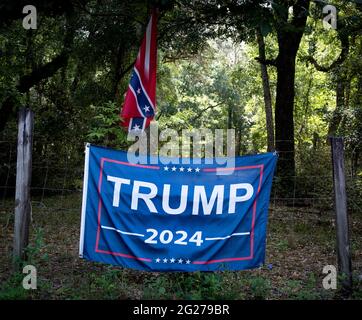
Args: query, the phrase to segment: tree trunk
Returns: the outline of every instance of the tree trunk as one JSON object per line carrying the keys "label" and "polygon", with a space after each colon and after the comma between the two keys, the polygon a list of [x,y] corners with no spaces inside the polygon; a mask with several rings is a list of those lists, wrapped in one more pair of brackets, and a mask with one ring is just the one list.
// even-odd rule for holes
{"label": "tree trunk", "polygon": [[337,131],[340,123],[342,119],[342,115],[344,107],[345,101],[345,82],[340,78],[342,77],[338,77],[336,88],[336,107],[333,113],[331,121],[329,125],[328,132],[328,136],[334,136]]}
{"label": "tree trunk", "polygon": [[332,136],[335,135],[339,128],[344,122],[343,112],[349,108],[350,97],[351,87],[351,77],[346,78],[344,75],[344,70],[339,71],[336,88],[336,107],[333,113],[331,121],[329,125],[328,132],[328,136]]}
{"label": "tree trunk", "polygon": [[[287,198],[286,205],[293,203],[289,200],[294,197],[295,169],[295,152],[294,129],[294,114],[295,78],[296,58],[300,43],[305,29],[310,1],[298,0],[293,7],[293,16],[290,20],[287,15],[280,14],[277,18],[277,24],[276,26],[279,52],[276,60],[277,74],[277,83],[275,107],[275,143],[276,149],[279,153],[279,157],[277,171],[277,176],[279,177],[278,192],[285,198]],[[279,1],[279,4],[285,6],[285,1]],[[288,6],[285,11],[288,12]]]}
{"label": "tree trunk", "polygon": [[277,68],[277,87],[275,109],[275,126],[276,148],[279,153],[278,170],[278,176],[295,176],[295,162],[294,158],[295,154],[294,131],[294,103],[295,61],[295,55],[289,54],[288,41],[287,39],[280,42],[280,53]]}
{"label": "tree trunk", "polygon": [[235,132],[235,154],[236,156],[240,156],[241,152],[241,131],[240,127],[236,127]]}
{"label": "tree trunk", "polygon": [[233,123],[233,111],[231,106],[229,104],[228,109],[227,127],[228,129],[232,129]]}
{"label": "tree trunk", "polygon": [[296,57],[306,24],[310,1],[298,0],[293,7],[293,17],[290,23],[287,16],[280,16],[277,31],[279,51],[276,63],[277,69],[277,84],[275,108],[275,135],[276,149],[279,153],[279,157],[277,173],[279,177],[286,177],[284,186],[283,188],[284,192],[288,193],[293,191],[290,184],[293,181],[289,178],[295,175],[295,153],[294,130],[294,99],[295,93],[294,89],[295,79],[295,65]]}
{"label": "tree trunk", "polygon": [[[263,89],[264,100],[267,132],[267,151],[270,152],[275,150],[274,137],[274,126],[272,105],[272,101],[270,87],[269,77],[266,64],[264,63],[260,63]],[[265,46],[264,37],[259,29],[257,29],[257,37],[259,52],[259,61],[266,61]]]}

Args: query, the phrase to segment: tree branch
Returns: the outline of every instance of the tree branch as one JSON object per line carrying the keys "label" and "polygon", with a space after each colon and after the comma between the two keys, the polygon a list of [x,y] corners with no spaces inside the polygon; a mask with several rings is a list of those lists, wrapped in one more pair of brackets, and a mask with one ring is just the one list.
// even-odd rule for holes
{"label": "tree branch", "polygon": [[312,56],[308,56],[307,59],[316,69],[317,70],[323,72],[328,72],[332,70],[343,63],[347,57],[349,52],[349,43],[348,36],[341,36],[338,38],[340,38],[342,46],[342,50],[338,58],[329,66],[323,66],[318,63]]}
{"label": "tree branch", "polygon": [[67,29],[65,37],[63,43],[63,48],[60,54],[52,60],[44,65],[41,66],[30,73],[21,77],[17,88],[19,92],[24,93],[28,91],[32,87],[37,84],[42,80],[48,78],[56,73],[57,70],[66,65],[70,54],[73,41],[75,33],[75,27],[67,25],[66,29]]}
{"label": "tree branch", "polygon": [[277,58],[273,59],[263,59],[259,57],[255,57],[254,59],[260,63],[267,66],[275,66],[276,68],[277,64],[277,60],[278,60]]}
{"label": "tree branch", "polygon": [[[75,33],[75,28],[73,23],[73,11],[69,10],[66,15],[67,22],[66,29],[66,34],[63,43],[63,49],[59,55],[49,62],[35,69],[30,73],[22,76],[16,88],[19,93],[24,93],[28,92],[31,88],[39,83],[39,82],[52,76],[61,68],[67,64],[73,41]],[[0,106],[0,111],[2,115],[0,118],[0,132],[3,130],[8,120],[14,113],[14,108],[16,104],[16,98],[12,95],[8,95]]]}
{"label": "tree branch", "polygon": [[201,110],[196,116],[191,119],[191,121],[194,121],[201,117],[204,113],[206,111],[210,109],[216,108],[217,107],[221,105],[222,104],[224,103],[222,102],[219,103],[215,105],[211,105]]}

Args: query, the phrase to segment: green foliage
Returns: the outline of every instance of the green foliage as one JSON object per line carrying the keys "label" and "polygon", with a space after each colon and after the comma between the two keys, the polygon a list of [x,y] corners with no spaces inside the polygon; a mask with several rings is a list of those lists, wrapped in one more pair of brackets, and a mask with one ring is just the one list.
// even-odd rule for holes
{"label": "green foliage", "polygon": [[144,284],[144,294],[143,298],[148,299],[190,299],[195,300],[206,299],[210,300],[229,299],[239,299],[243,297],[243,294],[239,291],[242,290],[241,282],[231,281],[234,276],[232,272],[208,273],[195,272],[189,274],[185,273],[163,274],[158,274],[155,276],[147,279]]}
{"label": "green foliage", "polygon": [[255,299],[265,299],[269,296],[271,288],[271,285],[269,280],[259,276],[254,276],[256,277],[251,277],[248,281],[252,295]]}
{"label": "green foliage", "polygon": [[26,264],[30,264],[35,266],[37,265],[39,261],[48,261],[49,258],[47,253],[43,253],[44,251],[45,246],[44,239],[44,233],[43,229],[40,227],[34,230],[35,237],[34,241],[27,246],[25,250],[27,257],[27,259]]}
{"label": "green foliage", "polygon": [[0,300],[24,300],[28,298],[29,298],[29,291],[25,290],[22,285],[23,277],[24,279],[24,274],[20,273],[15,273],[8,278],[5,282],[0,285]]}
{"label": "green foliage", "polygon": [[[148,19],[148,4],[142,0],[128,2],[118,1],[98,2],[88,0],[74,8],[73,19],[64,19],[67,9],[60,6],[58,15],[53,12],[53,1],[44,9],[52,15],[43,15],[39,22],[38,29],[27,32],[10,16],[4,18],[11,24],[5,29],[1,24],[0,45],[0,108],[6,98],[13,97],[16,107],[28,104],[35,112],[34,167],[33,184],[38,190],[44,186],[44,176],[47,172],[48,188],[55,189],[60,185],[67,190],[78,189],[80,185],[78,177],[70,176],[64,179],[64,174],[82,166],[84,143],[89,142],[124,149],[129,146],[125,131],[119,128],[119,113],[128,84],[130,72]],[[259,27],[265,38],[267,59],[275,59],[279,52],[276,30],[280,21],[276,17],[287,17],[288,9],[281,1],[274,1],[271,9],[264,1],[245,1],[232,6],[226,1],[211,3],[196,1],[192,6],[186,1],[160,1],[159,38],[159,51],[157,85],[157,113],[160,129],[171,128],[178,130],[197,128],[235,128],[238,147],[237,152],[241,154],[266,151],[266,126],[263,93],[259,62],[254,59],[259,55],[254,29]],[[299,49],[296,68],[294,116],[297,174],[301,175],[327,172],[328,166],[315,166],[317,159],[323,163],[327,160],[316,157],[326,150],[325,140],[335,109],[336,84],[340,75],[346,75],[350,88],[344,93],[348,97],[337,133],[346,137],[347,156],[353,163],[352,173],[356,176],[360,171],[358,158],[361,151],[360,138],[362,134],[361,90],[361,38],[356,32],[361,22],[361,12],[356,5],[337,0],[341,29],[336,31],[323,29],[321,8],[312,4],[305,33]],[[20,92],[17,87],[20,79],[59,56],[66,45],[64,31],[67,26],[76,29],[67,62],[49,77],[37,83],[25,94]],[[311,55],[321,66],[328,66],[339,57],[341,49],[340,36],[349,30],[351,36],[348,55],[343,63],[329,72],[320,72],[308,61]],[[14,111],[3,136],[12,142],[16,139],[16,119]],[[277,80],[275,67],[268,66],[272,99],[274,104]],[[361,206],[358,187],[350,190],[355,210]],[[8,169],[0,166],[0,178],[7,179]],[[313,181],[303,185],[301,194],[315,185]],[[7,183],[14,184],[15,174],[12,170]],[[1,148],[0,155],[5,158],[10,152]],[[11,164],[16,160],[12,152]]]}
{"label": "green foliage", "polygon": [[333,292],[329,292],[325,290],[320,292],[318,289],[316,276],[312,272],[308,277],[308,279],[304,282],[297,280],[288,280],[285,285],[281,289],[284,294],[290,299],[297,300],[314,300],[324,298],[332,298],[334,293]]}
{"label": "green foliage", "polygon": [[90,285],[90,290],[93,292],[101,292],[100,299],[115,299],[119,298],[119,290],[118,286],[122,286],[122,283],[120,281],[119,276],[121,272],[120,270],[116,270],[109,268],[100,276],[91,273],[90,280],[91,284]]}
{"label": "green foliage", "polygon": [[353,276],[353,287],[352,298],[358,300],[362,300],[362,277],[360,274],[356,273],[354,273]]}
{"label": "green foliage", "polygon": [[176,297],[182,299],[213,299],[220,289],[220,278],[215,274],[203,274],[198,272],[191,274],[175,274],[170,277],[164,275],[160,275],[155,278],[146,281],[145,286],[144,298],[150,298],[155,299]]}
{"label": "green foliage", "polygon": [[[245,63],[246,53],[245,46],[230,42],[210,41],[202,54],[191,59],[180,61],[177,65],[169,63],[164,64],[161,68],[161,73],[168,76],[165,80],[161,79],[158,92],[160,99],[158,104],[160,129],[170,127],[179,131],[186,128],[190,129],[202,127],[211,129],[222,128],[235,128],[238,141],[242,141],[242,152],[248,152],[248,132],[252,123],[249,119],[251,114],[245,110],[246,101],[252,101],[255,90],[251,87],[246,74],[240,70],[249,66]],[[168,102],[172,100],[173,106]]]}
{"label": "green foliage", "polygon": [[91,122],[92,122],[90,131],[86,137],[89,142],[99,144],[103,144],[109,146],[118,147],[125,147],[127,144],[127,136],[126,131],[120,128],[119,107],[115,102],[110,101],[98,106],[91,105],[91,110],[94,115]]}
{"label": "green foliage", "polygon": [[[34,239],[25,249],[26,257],[26,261],[24,261],[19,259],[13,263],[17,265],[17,271],[13,272],[0,286],[0,300],[20,300],[27,299],[31,298],[34,293],[33,290],[27,290],[23,288],[23,280],[26,274],[22,273],[23,267],[27,265],[32,265],[37,268],[44,263],[46,263],[49,259],[48,253],[44,252],[45,248],[44,239],[44,234],[43,229],[39,227],[34,230],[35,235]],[[50,290],[50,285],[48,281],[43,279],[37,274],[37,290],[41,290],[43,295]]]}
{"label": "green foliage", "polygon": [[289,249],[289,245],[288,240],[284,239],[280,240],[277,244],[277,248],[281,251],[287,251]]}
{"label": "green foliage", "polygon": [[265,299],[270,295],[271,289],[270,281],[264,277],[255,275],[238,274],[234,272],[226,272],[208,273],[203,273],[197,272],[190,274],[181,273],[166,275],[160,274],[155,277],[150,277],[145,283],[144,298],[147,299],[209,299],[213,300],[226,299],[241,299],[245,298],[248,292],[253,299]]}
{"label": "green foliage", "polygon": [[300,290],[299,289],[296,295],[295,294],[295,299],[300,300],[315,300],[320,298],[320,293],[317,292],[316,289],[317,286],[315,274],[311,273],[305,286]]}

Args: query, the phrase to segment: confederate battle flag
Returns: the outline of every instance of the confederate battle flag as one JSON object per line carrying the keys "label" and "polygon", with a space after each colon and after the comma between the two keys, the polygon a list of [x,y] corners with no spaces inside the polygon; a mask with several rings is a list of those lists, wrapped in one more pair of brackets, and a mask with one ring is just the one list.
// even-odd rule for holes
{"label": "confederate battle flag", "polygon": [[156,103],[156,77],[157,55],[157,17],[155,9],[150,18],[134,67],[122,110],[120,116],[123,119],[121,125],[127,128],[129,132],[134,131],[142,131],[149,126],[150,121],[154,118]]}

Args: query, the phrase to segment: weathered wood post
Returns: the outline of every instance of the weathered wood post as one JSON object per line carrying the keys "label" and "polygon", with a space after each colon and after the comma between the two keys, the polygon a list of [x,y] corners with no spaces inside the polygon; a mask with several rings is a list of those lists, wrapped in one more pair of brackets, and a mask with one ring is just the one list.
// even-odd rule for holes
{"label": "weathered wood post", "polygon": [[347,208],[347,201],[345,181],[344,150],[344,145],[343,138],[339,137],[330,137],[332,155],[333,173],[334,196],[335,204],[336,223],[337,235],[337,243],[338,265],[339,274],[342,276],[342,288],[345,293],[350,293],[352,288],[352,272],[350,251],[349,238],[349,230]]}
{"label": "weathered wood post", "polygon": [[19,259],[24,260],[26,259],[26,254],[24,250],[28,244],[29,233],[30,213],[31,208],[30,197],[31,172],[32,170],[32,154],[33,132],[33,124],[34,116],[33,112],[29,109],[22,108],[19,112],[18,125],[17,163],[16,178],[15,210],[14,241],[13,253],[14,263],[14,268],[19,269]]}

